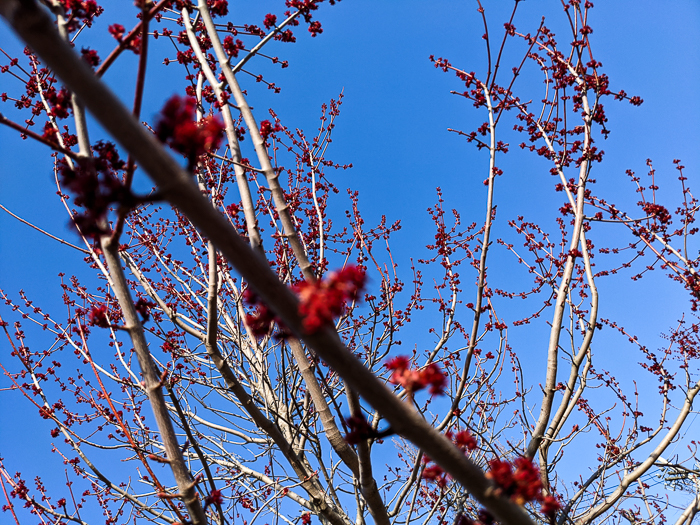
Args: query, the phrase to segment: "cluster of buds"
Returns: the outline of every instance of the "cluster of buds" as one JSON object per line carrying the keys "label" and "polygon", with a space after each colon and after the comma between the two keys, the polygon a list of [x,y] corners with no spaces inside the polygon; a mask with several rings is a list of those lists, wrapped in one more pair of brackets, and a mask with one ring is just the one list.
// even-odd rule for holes
{"label": "cluster of buds", "polygon": [[538,467],[529,458],[519,457],[511,462],[498,459],[494,459],[489,462],[489,469],[486,476],[494,481],[497,486],[496,492],[503,496],[506,496],[519,505],[523,505],[527,503],[537,502],[541,504],[540,510],[546,517],[552,517],[561,506],[554,496],[542,494],[542,484]]}
{"label": "cluster of buds", "polygon": [[214,150],[218,148],[223,134],[224,126],[216,117],[207,117],[198,122],[194,121],[197,101],[190,97],[182,97],[175,95],[168,100],[163,108],[155,129],[158,138],[175,150],[183,154],[187,157],[190,169],[192,169],[198,157],[209,150]]}
{"label": "cluster of buds", "polygon": [[424,388],[429,387],[429,392],[433,395],[438,394],[442,394],[446,385],[447,379],[445,375],[436,363],[431,363],[419,370],[410,369],[410,362],[407,356],[397,356],[384,365],[392,374],[389,379],[390,383],[402,386],[411,398],[413,393]]}
{"label": "cluster of buds", "polygon": [[[309,282],[304,281],[296,284],[293,288],[299,298],[299,313],[302,318],[303,329],[306,334],[313,334],[333,323],[333,319],[342,313],[347,302],[356,300],[364,286],[365,274],[363,270],[355,266],[347,266],[341,270],[331,273],[325,280]],[[246,315],[246,322],[255,336],[261,337],[267,335],[271,330],[273,323],[277,323],[284,334],[286,331],[282,322],[252,291],[248,289],[244,293],[243,299],[250,305],[257,305],[257,313]]]}
{"label": "cluster of buds", "polygon": [[[421,478],[436,483],[441,488],[446,487],[449,477],[439,465],[435,464],[430,464],[433,462],[426,454],[422,460],[424,467]],[[467,429],[456,433],[449,431],[445,434],[456,446],[466,454],[477,448],[477,441]]]}
{"label": "cluster of buds", "polygon": [[95,156],[91,159],[85,160],[71,168],[65,160],[59,161],[59,173],[62,186],[69,190],[75,195],[74,200],[75,204],[81,207],[85,210],[75,216],[75,222],[84,235],[96,237],[107,232],[106,216],[111,206],[116,204],[127,209],[133,207],[136,201],[134,196],[116,175],[118,171],[124,169],[125,164],[120,158],[113,143],[100,141],[93,148]]}
{"label": "cluster of buds", "polygon": [[308,333],[318,332],[322,327],[332,323],[334,318],[342,314],[347,302],[356,300],[365,283],[365,272],[360,268],[350,265],[337,272],[333,272],[324,280],[311,282],[303,281],[293,287],[300,300],[299,312],[303,319],[304,330]]}

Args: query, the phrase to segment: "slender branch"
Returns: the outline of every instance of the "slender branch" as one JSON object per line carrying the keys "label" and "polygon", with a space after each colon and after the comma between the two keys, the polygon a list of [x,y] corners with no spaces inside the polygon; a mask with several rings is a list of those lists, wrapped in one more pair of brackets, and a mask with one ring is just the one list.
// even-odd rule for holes
{"label": "slender branch", "polygon": [[30,130],[24,128],[18,124],[8,119],[0,112],[0,124],[3,124],[23,134],[48,146],[60,153],[74,160],[79,160],[79,155]]}
{"label": "slender branch", "polygon": [[68,242],[58,237],[51,234],[31,223],[23,219],[15,214],[9,210],[4,206],[0,203],[0,208],[16,219],[25,224],[45,235],[65,245],[75,249],[81,252],[86,254],[90,254],[90,251],[79,247]]}

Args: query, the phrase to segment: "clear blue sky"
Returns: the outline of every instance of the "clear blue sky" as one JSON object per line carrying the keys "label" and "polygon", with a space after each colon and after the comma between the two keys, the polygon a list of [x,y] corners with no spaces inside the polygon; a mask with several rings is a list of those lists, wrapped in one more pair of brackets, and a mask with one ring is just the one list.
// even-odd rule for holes
{"label": "clear blue sky", "polygon": [[[420,257],[435,233],[425,209],[435,204],[435,186],[441,186],[446,196],[446,208],[458,208],[465,222],[483,220],[482,187],[487,159],[446,128],[468,129],[484,120],[465,101],[448,93],[461,87],[454,76],[434,69],[427,56],[445,56],[456,66],[482,73],[486,66],[480,19],[474,2],[438,0],[345,0],[333,7],[323,5],[318,12],[325,33],[314,39],[300,29],[296,45],[274,43],[265,52],[290,62],[284,71],[256,60],[250,66],[283,89],[277,96],[245,79],[258,120],[266,118],[266,108],[273,107],[287,125],[312,130],[316,128],[321,104],[343,92],[345,97],[329,157],[339,163],[353,163],[354,169],[335,175],[336,186],[358,189],[368,224],[385,213],[390,222],[401,218],[404,228],[393,240],[394,257],[406,270],[410,259]],[[681,158],[691,183],[697,182],[700,165],[700,4],[695,0],[664,2],[644,0],[598,0],[591,16],[593,51],[612,81],[612,89],[643,97],[645,103],[637,109],[626,103],[606,102],[612,135],[602,146],[607,153],[604,163],[595,169],[599,192],[631,210],[637,199],[623,172],[629,168],[643,175],[647,157],[654,160],[657,173],[674,185],[673,158]],[[14,297],[21,288],[38,303],[62,317],[58,272],[85,274],[81,256],[21,224],[0,210],[0,287]],[[66,226],[67,218],[52,186],[52,161],[45,148],[19,139],[13,131],[0,126],[0,203],[37,225],[74,243],[77,239]],[[499,165],[505,172],[496,190],[500,213],[497,234],[506,231],[505,220],[520,214],[543,221],[542,204],[560,202],[546,165],[514,148]],[[658,275],[640,295],[626,280],[602,287],[609,294],[601,299],[602,316],[642,321],[651,343],[679,317],[679,306],[685,306],[685,293],[677,287],[669,292],[667,280]],[[43,470],[42,460],[52,457],[45,439],[49,427],[35,417],[23,420],[20,426],[4,423],[0,429],[0,456],[17,461],[16,450],[26,449],[26,462],[12,467],[25,470],[27,480]],[[153,43],[144,115],[148,119],[176,89],[179,72],[157,67],[164,57],[174,58],[171,46],[163,39]],[[521,2],[514,24],[520,30],[534,32],[543,14],[550,26],[566,40],[559,0],[529,0]],[[95,46],[104,58],[112,43],[105,27],[116,20],[132,28],[132,2],[109,1],[91,33],[101,34]],[[231,13],[245,23],[261,23],[266,12],[282,13],[282,1],[231,2]],[[134,58],[126,55],[104,78],[128,100],[132,91]],[[491,29],[500,32],[513,1],[485,0]],[[0,404],[5,423],[26,406],[17,396],[0,391]],[[5,24],[0,21],[0,47],[17,56],[22,50]],[[0,92],[16,92],[18,81],[0,74]],[[12,118],[13,108],[0,104],[0,111]],[[7,344],[1,342],[2,362],[7,362]],[[493,278],[500,265],[495,259]],[[521,140],[511,136],[512,146]]]}

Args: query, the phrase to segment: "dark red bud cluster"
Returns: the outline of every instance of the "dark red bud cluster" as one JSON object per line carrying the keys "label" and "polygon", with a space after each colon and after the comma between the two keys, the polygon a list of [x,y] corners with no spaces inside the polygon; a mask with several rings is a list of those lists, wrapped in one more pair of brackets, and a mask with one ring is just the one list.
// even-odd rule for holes
{"label": "dark red bud cluster", "polygon": [[233,36],[229,35],[224,38],[224,40],[222,44],[224,49],[228,55],[234,57],[238,57],[239,51],[245,50],[244,44],[239,38],[234,41]]}
{"label": "dark red bud cluster", "polygon": [[76,224],[83,234],[89,236],[97,236],[107,232],[107,226],[105,220],[110,207],[114,204],[130,209],[135,203],[135,198],[131,192],[116,175],[116,171],[124,169],[125,164],[120,158],[113,143],[100,141],[93,148],[95,156],[71,168],[65,160],[59,161],[59,173],[62,186],[75,195],[74,202],[77,206],[81,206],[84,211],[76,215],[74,219]]}
{"label": "dark red bud cluster", "polygon": [[[422,460],[425,466],[422,475],[422,479],[436,483],[441,488],[445,488],[450,478],[438,464],[429,464],[433,461],[426,455]],[[476,440],[469,431],[465,430],[453,434],[450,430],[445,434],[457,447],[466,453],[476,448],[477,444]]]}
{"label": "dark red bud cluster", "polygon": [[283,130],[281,126],[277,121],[274,126],[273,126],[269,120],[263,120],[260,124],[260,132],[262,139],[266,142],[269,136],[274,133],[278,132]]}
{"label": "dark red bud cluster", "polygon": [[155,130],[159,139],[177,151],[186,155],[192,166],[200,155],[210,150],[218,149],[223,134],[224,126],[216,117],[208,117],[199,122],[194,121],[196,106],[196,99],[175,95],[168,100],[162,110],[160,118],[156,125]]}
{"label": "dark red bud cluster", "polygon": [[376,433],[364,416],[352,416],[344,420],[349,432],[345,437],[345,441],[350,445],[356,445],[362,441],[376,436]]}
{"label": "dark red bud cluster", "polygon": [[268,29],[269,29],[276,25],[277,19],[276,15],[269,13],[265,16],[263,24]]}
{"label": "dark red bud cluster", "polygon": [[255,337],[264,337],[269,333],[274,323],[281,327],[283,326],[281,321],[265,304],[261,302],[256,294],[250,289],[246,289],[243,294],[243,299],[246,304],[257,306],[257,311],[253,314],[247,314],[245,318],[245,322]]}
{"label": "dark red bud cluster", "polygon": [[63,7],[66,13],[67,27],[68,32],[74,32],[83,24],[91,27],[94,19],[102,14],[104,10],[95,0],[58,0]]}
{"label": "dark red bud cluster", "polygon": [[89,324],[92,326],[97,326],[103,328],[109,327],[109,322],[107,317],[108,311],[107,305],[103,304],[101,305],[92,307],[89,313]]}
{"label": "dark red bud cluster", "polygon": [[206,0],[209,7],[210,12],[213,17],[220,16],[226,16],[228,13],[228,0]]}
{"label": "dark red bud cluster", "polygon": [[671,215],[667,209],[662,205],[649,202],[643,204],[642,209],[651,217],[658,220],[662,224],[669,224],[671,221]]}
{"label": "dark red bud cluster", "polygon": [[88,48],[81,48],[81,58],[89,65],[93,68],[97,67],[100,64],[101,60],[98,55],[96,51]]}
{"label": "dark red bud cluster", "polygon": [[212,504],[219,505],[223,504],[223,496],[220,490],[215,489],[210,492],[210,494],[205,497],[205,508]]}

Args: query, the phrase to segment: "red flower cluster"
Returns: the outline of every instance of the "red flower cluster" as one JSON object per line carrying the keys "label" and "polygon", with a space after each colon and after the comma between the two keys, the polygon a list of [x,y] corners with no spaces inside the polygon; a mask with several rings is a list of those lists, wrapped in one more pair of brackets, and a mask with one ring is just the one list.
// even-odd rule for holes
{"label": "red flower cluster", "polygon": [[302,514],[301,519],[303,525],[310,525],[311,521],[311,516],[309,512],[305,512],[307,513]]}
{"label": "red flower cluster", "polygon": [[431,363],[419,370],[411,370],[409,359],[405,356],[397,356],[384,365],[388,370],[392,370],[393,372],[389,379],[389,382],[400,385],[410,393],[417,391],[430,386],[430,393],[434,395],[443,393],[447,380],[445,375],[436,363]]}
{"label": "red flower cluster", "polygon": [[277,16],[273,14],[269,13],[265,16],[263,25],[268,29],[276,25],[277,20]]}
{"label": "red flower cluster", "polygon": [[155,128],[158,138],[177,151],[186,155],[192,167],[199,156],[209,150],[218,148],[223,134],[224,126],[219,120],[213,117],[208,117],[199,122],[194,121],[196,105],[196,99],[175,95],[167,101],[161,112],[161,116]]}
{"label": "red flower cluster", "polygon": [[214,489],[210,493],[205,499],[205,506],[208,506],[212,504],[217,504],[219,505],[223,503],[223,498],[222,494],[220,490]]}
{"label": "red flower cluster", "polygon": [[264,142],[266,142],[270,134],[277,132],[282,131],[282,128],[279,123],[275,123],[274,128],[269,120],[263,120],[260,124],[260,134]]}
{"label": "red flower cluster", "polygon": [[137,312],[141,315],[143,323],[147,322],[150,318],[150,309],[156,306],[156,304],[152,302],[142,298],[140,298],[134,305]]}
{"label": "red flower cluster", "polygon": [[83,207],[85,211],[75,216],[75,223],[86,236],[97,236],[106,232],[105,219],[111,205],[116,203],[123,207],[130,208],[135,204],[135,197],[116,175],[116,171],[124,169],[125,164],[119,157],[114,144],[100,141],[93,148],[95,157],[72,170],[64,160],[59,161],[59,171],[62,185],[74,194],[74,204]]}
{"label": "red flower cluster", "polygon": [[[331,323],[334,317],[341,314],[347,300],[354,300],[362,289],[364,285],[365,277],[364,271],[354,266],[347,266],[341,270],[330,274],[328,278],[322,281],[309,282],[303,281],[293,287],[300,301],[299,312],[303,319],[303,327],[306,333],[311,334],[318,332],[322,327]],[[255,315],[246,315],[246,321],[254,335],[260,337],[268,334],[273,323],[277,323],[284,331],[281,321],[266,305],[262,304],[254,293],[249,289],[244,292],[244,299],[248,304],[259,306]]]}
{"label": "red flower cluster", "polygon": [[58,92],[54,86],[52,86],[46,91],[45,95],[46,99],[50,106],[50,115],[60,119],[64,119],[68,117],[69,113],[72,109],[71,100],[71,93],[65,88],[61,88]]}
{"label": "red flower cluster", "polygon": [[58,0],[66,11],[67,29],[70,33],[76,30],[84,24],[91,28],[92,23],[95,18],[103,13],[103,8],[97,4],[96,0]]}
{"label": "red flower cluster", "polygon": [[92,326],[97,326],[103,328],[109,327],[109,322],[107,318],[108,309],[106,305],[103,304],[95,307],[92,307],[89,313],[89,324]]}
{"label": "red flower cluster", "polygon": [[81,58],[93,68],[97,67],[100,64],[101,60],[98,55],[96,51],[88,48],[81,48]]}
{"label": "red flower cluster", "polygon": [[[447,484],[449,477],[439,465],[427,465],[432,461],[428,456],[424,456],[422,461],[426,466],[423,471],[422,478],[429,481],[435,482],[440,488],[444,488]],[[476,440],[469,431],[465,430],[453,434],[450,430],[445,434],[449,439],[453,441],[456,446],[465,452],[473,450],[478,446]]]}
{"label": "red flower cluster", "polygon": [[344,420],[349,430],[348,434],[345,437],[345,441],[350,445],[355,445],[366,439],[376,436],[376,432],[371,427],[368,421],[362,416],[352,416]]}
{"label": "red flower cluster", "polygon": [[281,321],[266,305],[261,302],[256,294],[251,289],[246,289],[243,294],[244,301],[248,304],[257,306],[257,312],[254,314],[247,314],[245,318],[245,322],[249,327],[252,333],[257,337],[263,337],[268,334],[272,326],[275,322],[280,326],[282,325]]}
{"label": "red flower cluster", "polygon": [[436,464],[431,465],[427,465],[431,460],[428,456],[424,456],[423,461],[427,466],[423,469],[422,478],[428,481],[436,483],[440,488],[444,488],[447,484],[448,480],[448,476],[440,466]]}
{"label": "red flower cluster", "polygon": [[363,270],[355,266],[350,265],[337,272],[333,272],[323,281],[308,282],[304,281],[294,287],[300,301],[299,312],[303,319],[303,325],[306,332],[310,334],[318,331],[325,325],[332,324],[334,317],[341,314],[347,300],[355,300],[363,288],[365,281],[365,274]]}
{"label": "red flower cluster", "polygon": [[228,14],[228,0],[211,0],[208,2],[210,11],[214,16],[224,16]]}
{"label": "red flower cluster", "polygon": [[121,42],[123,38],[125,31],[126,31],[123,25],[119,24],[113,24],[108,27],[109,33],[119,42]]}
{"label": "red flower cluster", "polygon": [[664,225],[671,223],[671,216],[668,210],[664,206],[649,202],[647,202],[642,205],[642,209],[651,217],[659,220],[660,223]]}
{"label": "red flower cluster", "polygon": [[694,312],[698,310],[698,305],[700,302],[700,274],[692,269],[686,269],[683,274],[683,283],[686,289],[690,291],[691,295],[691,310]]}
{"label": "red flower cluster", "polygon": [[465,452],[473,450],[477,448],[477,442],[470,432],[466,430],[460,431],[453,435],[451,431],[446,433],[447,437],[451,439],[455,444],[459,448]]}
{"label": "red flower cluster", "polygon": [[486,475],[496,483],[503,494],[519,505],[537,501],[541,503],[541,512],[547,516],[553,516],[560,507],[555,497],[542,495],[542,485],[538,468],[530,459],[523,457],[518,457],[512,463],[496,459],[489,461],[489,470]]}
{"label": "red flower cluster", "polygon": [[239,39],[234,40],[232,36],[229,35],[224,38],[223,45],[224,49],[229,56],[238,57],[239,51],[245,49],[244,43]]}

